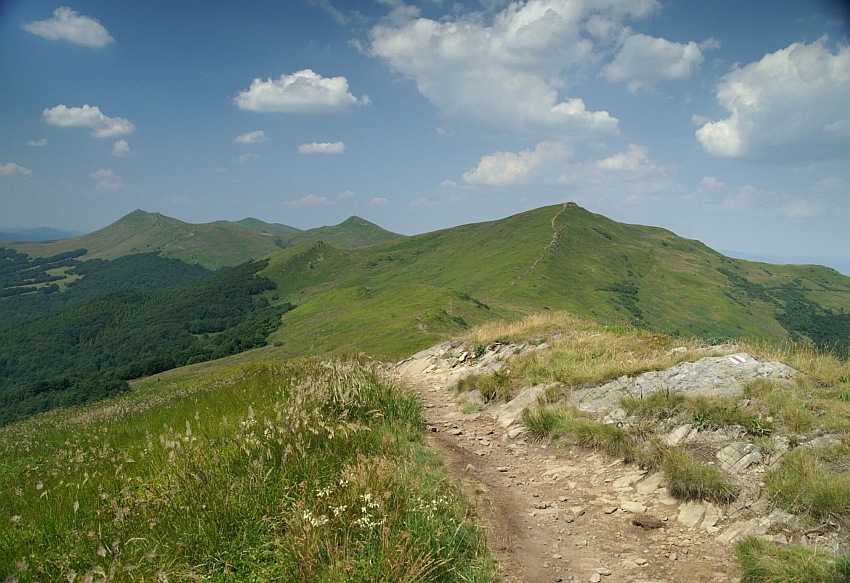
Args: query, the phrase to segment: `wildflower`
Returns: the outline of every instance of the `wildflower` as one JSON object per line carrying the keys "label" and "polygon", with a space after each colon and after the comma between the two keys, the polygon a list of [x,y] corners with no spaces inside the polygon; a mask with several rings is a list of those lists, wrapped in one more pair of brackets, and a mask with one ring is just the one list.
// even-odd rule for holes
{"label": "wildflower", "polygon": [[13,524],[17,524],[20,522],[21,518],[21,516],[19,515],[13,515],[10,520]]}

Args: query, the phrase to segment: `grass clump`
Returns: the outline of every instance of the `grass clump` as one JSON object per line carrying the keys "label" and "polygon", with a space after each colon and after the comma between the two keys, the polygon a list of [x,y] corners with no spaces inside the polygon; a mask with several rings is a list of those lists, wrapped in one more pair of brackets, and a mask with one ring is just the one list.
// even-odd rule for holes
{"label": "grass clump", "polygon": [[455,386],[456,392],[465,392],[475,390],[479,392],[485,402],[502,401],[508,401],[512,398],[514,391],[514,383],[509,373],[500,371],[490,374],[475,374],[462,378]]}
{"label": "grass clump", "polygon": [[721,503],[728,503],[736,499],[736,493],[734,488],[726,479],[717,467],[701,462],[685,449],[676,447],[671,447],[664,450],[661,462],[661,469],[664,475],[666,483],[671,495],[681,500],[705,500]]}
{"label": "grass clump", "polygon": [[589,418],[574,409],[566,407],[556,408],[540,407],[536,409],[525,409],[522,414],[523,423],[533,437],[540,439],[558,439],[566,436],[572,443],[631,461],[635,459],[635,452],[639,439],[635,431],[609,424],[605,424]]}
{"label": "grass clump", "polygon": [[845,583],[850,581],[850,557],[833,555],[815,547],[796,544],[780,546],[757,537],[749,536],[737,542],[735,548],[735,558],[740,570],[742,583]]}
{"label": "grass clump", "polygon": [[660,420],[674,417],[681,412],[688,400],[686,396],[680,393],[672,393],[668,391],[658,391],[644,398],[629,396],[621,398],[621,404],[628,414],[640,417],[646,419]]}
{"label": "grass clump", "polygon": [[769,472],[764,479],[768,494],[775,500],[794,512],[807,514],[818,519],[833,517],[845,519],[850,516],[850,473],[846,470],[839,473],[831,471],[818,458],[816,450],[797,448],[784,456],[779,467]]}

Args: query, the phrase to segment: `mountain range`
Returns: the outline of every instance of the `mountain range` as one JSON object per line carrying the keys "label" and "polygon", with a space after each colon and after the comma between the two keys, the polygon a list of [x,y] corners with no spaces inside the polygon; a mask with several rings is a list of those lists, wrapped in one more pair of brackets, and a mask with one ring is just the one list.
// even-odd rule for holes
{"label": "mountain range", "polygon": [[[753,337],[771,341],[799,340],[846,354],[850,341],[850,279],[827,267],[775,265],[730,258],[700,243],[659,228],[619,223],[570,203],[536,209],[510,217],[413,236],[397,235],[355,216],[338,225],[306,230],[250,219],[193,225],[160,214],[135,211],[102,230],[58,242],[7,244],[1,263],[0,321],[0,368],[26,371],[25,380],[7,372],[0,393],[14,389],[22,396],[22,386],[42,382],[42,394],[64,386],[30,361],[46,350],[70,361],[78,375],[119,371],[117,380],[257,347],[281,357],[337,352],[364,353],[383,359],[399,358],[486,321],[515,318],[546,310],[565,310],[605,325],[634,327],[665,334],[718,339]],[[169,317],[169,328],[157,320],[156,306]],[[83,322],[102,322],[103,330]],[[127,354],[144,354],[134,361]]]}

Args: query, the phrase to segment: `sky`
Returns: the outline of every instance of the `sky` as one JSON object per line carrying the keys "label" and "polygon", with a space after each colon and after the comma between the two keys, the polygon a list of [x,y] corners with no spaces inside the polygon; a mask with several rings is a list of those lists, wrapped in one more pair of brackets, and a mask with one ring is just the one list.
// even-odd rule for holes
{"label": "sky", "polygon": [[50,227],[86,233],[101,228],[140,208],[194,224],[251,217],[304,229],[336,224],[355,214],[394,232],[410,235],[499,218],[568,200],[620,222],[662,227],[733,256],[782,263],[820,263],[850,274],[850,14],[839,0],[468,0],[361,0],[66,0],[0,0],[0,228]]}

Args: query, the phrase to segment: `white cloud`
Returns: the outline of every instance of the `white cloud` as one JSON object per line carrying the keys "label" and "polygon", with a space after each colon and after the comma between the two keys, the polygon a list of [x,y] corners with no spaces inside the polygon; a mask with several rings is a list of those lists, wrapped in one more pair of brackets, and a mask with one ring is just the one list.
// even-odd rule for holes
{"label": "white cloud", "polygon": [[297,207],[297,206],[320,205],[329,204],[332,202],[326,197],[317,195],[312,193],[293,201],[287,201],[283,203],[287,206]]}
{"label": "white cloud", "polygon": [[336,142],[324,142],[320,143],[316,142],[299,145],[298,152],[304,154],[311,154],[315,153],[324,154],[339,154],[344,152],[346,148],[343,142],[340,141]]}
{"label": "white cloud", "polygon": [[331,4],[330,0],[309,0],[309,4],[310,4],[319,8],[326,12],[337,24],[345,25],[349,22],[349,18],[346,15]]}
{"label": "white cloud", "polygon": [[707,188],[725,188],[726,185],[715,177],[711,176],[705,176],[700,180],[700,185]]}
{"label": "white cloud", "polygon": [[655,167],[649,159],[648,150],[645,146],[640,146],[629,143],[627,152],[620,152],[608,158],[602,159],[592,163],[595,167],[602,171],[625,172],[640,172],[653,169]]}
{"label": "white cloud", "polygon": [[124,186],[124,181],[122,177],[115,175],[113,171],[108,169],[100,169],[90,174],[89,178],[96,183],[96,188],[100,190],[114,190],[119,189]]}
{"label": "white cloud", "polygon": [[52,40],[63,40],[79,45],[97,49],[103,48],[114,41],[106,29],[96,19],[86,16],[81,16],[75,11],[68,7],[63,6],[56,9],[50,19],[23,24],[22,28],[31,33]]}
{"label": "white cloud", "polygon": [[694,41],[683,44],[641,34],[636,34],[627,38],[620,51],[604,71],[605,78],[612,82],[626,81],[628,90],[633,93],[653,88],[659,80],[677,80],[689,78],[705,59],[700,48]]}
{"label": "white cloud", "polygon": [[696,136],[705,151],[714,156],[779,161],[797,161],[847,157],[850,151],[850,46],[843,46],[834,53],[826,47],[826,37],[811,44],[795,43],[784,49],[765,55],[761,60],[731,71],[722,78],[717,88],[716,101],[730,113],[726,118],[706,123],[696,131]]}
{"label": "white cloud", "polygon": [[351,198],[355,196],[354,192],[350,190],[346,190],[337,194],[337,198],[341,200],[346,200]]}
{"label": "white cloud", "polygon": [[312,113],[328,113],[342,111],[356,105],[366,105],[371,102],[368,96],[356,97],[350,92],[347,79],[341,76],[328,78],[323,77],[310,69],[305,69],[289,75],[281,75],[276,81],[270,78],[263,80],[255,77],[248,90],[240,93],[233,101],[242,110],[261,112]]}
{"label": "white cloud", "polygon": [[268,141],[268,138],[263,130],[257,130],[244,133],[240,135],[235,138],[235,142],[243,144],[248,144],[259,143]]}
{"label": "white cloud", "polygon": [[545,141],[537,144],[534,150],[525,149],[517,153],[509,152],[496,152],[490,155],[483,156],[475,168],[463,174],[464,182],[500,186],[514,184],[529,178],[534,171],[553,164],[562,168],[573,152],[572,148],[564,143],[553,141]]}
{"label": "white cloud", "polygon": [[131,149],[127,141],[123,140],[117,140],[113,145],[112,154],[117,157],[123,157],[131,153]]}
{"label": "white cloud", "polygon": [[105,116],[97,106],[68,107],[61,104],[51,108],[45,109],[42,114],[43,119],[47,124],[63,127],[79,127],[91,129],[90,136],[98,138],[110,138],[135,132],[135,126],[126,119],[118,117],[112,118]]}
{"label": "white cloud", "polygon": [[788,218],[800,219],[811,218],[823,215],[825,209],[822,203],[815,200],[797,197],[782,205],[779,210],[780,214]]}
{"label": "white cloud", "polygon": [[26,141],[26,145],[33,147],[43,147],[47,145],[48,141],[45,137],[40,139]]}
{"label": "white cloud", "polygon": [[593,140],[618,133],[618,120],[608,112],[590,110],[581,98],[560,95],[569,82],[568,74],[594,62],[598,56],[594,52],[594,42],[604,45],[622,33],[625,19],[645,18],[659,5],[653,0],[626,3],[616,0],[530,0],[526,2],[513,2],[487,22],[478,14],[438,21],[420,17],[411,7],[394,11],[390,18],[370,30],[369,54],[383,60],[393,69],[414,81],[419,92],[448,116],[462,123],[496,132],[509,132],[540,139],[557,139],[563,141]]}
{"label": "white cloud", "polygon": [[26,175],[29,175],[33,172],[29,169],[12,162],[7,162],[9,163],[0,164],[0,176],[5,176],[9,175],[13,173],[18,173]]}
{"label": "white cloud", "polygon": [[390,204],[389,199],[382,197],[374,197],[368,202],[369,206],[386,206]]}
{"label": "white cloud", "polygon": [[848,185],[846,180],[840,177],[830,175],[825,177],[820,180],[813,186],[812,190],[816,192],[836,192],[847,189]]}
{"label": "white cloud", "polygon": [[234,161],[238,163],[243,163],[259,159],[259,155],[252,153],[245,153],[240,155],[233,158],[233,162]]}

